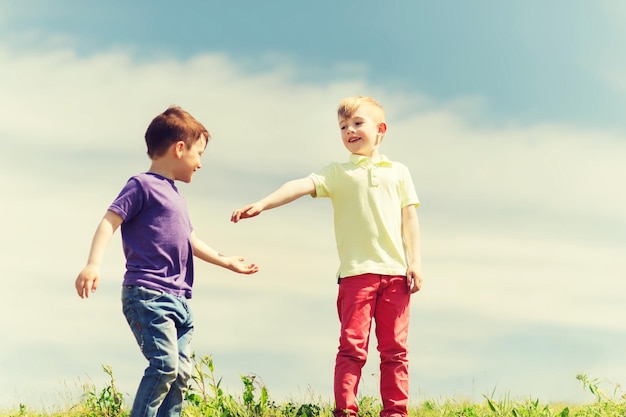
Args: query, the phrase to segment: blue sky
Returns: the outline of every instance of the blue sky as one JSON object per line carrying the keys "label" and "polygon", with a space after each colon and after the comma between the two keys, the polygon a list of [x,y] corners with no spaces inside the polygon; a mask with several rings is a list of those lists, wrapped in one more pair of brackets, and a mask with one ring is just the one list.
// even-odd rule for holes
{"label": "blue sky", "polygon": [[527,122],[534,121],[577,120],[581,123],[624,127],[624,104],[610,77],[617,76],[626,56],[619,43],[624,31],[619,22],[625,10],[619,2],[541,1],[516,2],[474,1],[418,2],[398,1],[382,6],[379,2],[325,1],[310,3],[277,1],[261,2],[187,2],[184,7],[159,2],[139,1],[134,2],[112,1],[104,5],[76,0],[67,2],[62,9],[52,3],[28,0],[17,6],[5,6],[4,32],[16,35],[32,34],[21,41],[32,46],[44,44],[50,34],[68,36],[77,53],[87,56],[99,50],[124,49],[140,60],[152,60],[165,55],[184,60],[205,51],[226,54],[246,71],[259,72],[280,64],[273,57],[295,61],[300,65],[298,79],[322,82],[330,78],[351,79],[354,65],[368,81],[442,100],[452,100],[461,96],[481,96],[490,111],[507,120]]}
{"label": "blue sky", "polygon": [[[72,291],[73,280],[83,265],[95,225],[128,177],[149,167],[141,138],[150,119],[171,104],[181,105],[206,124],[213,137],[200,170],[191,185],[182,185],[197,233],[221,252],[242,254],[263,268],[255,277],[242,277],[199,263],[194,302],[197,327],[194,345],[197,354],[213,354],[217,371],[233,394],[240,389],[239,374],[257,373],[275,398],[331,397],[331,377],[338,327],[334,309],[336,260],[329,202],[305,199],[235,226],[228,221],[231,211],[272,191],[284,181],[317,171],[326,163],[347,158],[336,127],[335,108],[340,98],[359,94],[374,95],[386,107],[389,127],[382,152],[410,166],[422,204],[418,211],[422,223],[425,287],[412,302],[411,359],[412,401],[446,398],[482,399],[482,393],[554,401],[584,401],[590,398],[575,379],[577,372],[623,384],[625,329],[620,313],[623,305],[626,235],[622,180],[626,175],[626,97],[625,6],[617,1],[579,2],[412,1],[266,2],[126,2],[67,1],[62,8],[45,1],[0,2],[0,151],[5,225],[0,242],[5,257],[3,284],[7,297],[0,327],[12,340],[0,348],[0,408],[68,402],[63,393],[86,380],[105,382],[99,366],[111,363],[121,389],[131,397],[145,365],[120,314],[119,285],[123,263],[118,235],[107,252],[101,288],[93,298],[81,301]],[[376,396],[377,354],[373,343],[361,394]]]}

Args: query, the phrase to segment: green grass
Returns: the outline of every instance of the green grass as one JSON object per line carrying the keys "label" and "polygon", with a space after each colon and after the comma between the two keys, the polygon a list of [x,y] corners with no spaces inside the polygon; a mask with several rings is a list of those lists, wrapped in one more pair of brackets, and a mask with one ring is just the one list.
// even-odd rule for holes
{"label": "green grass", "polygon": [[[243,391],[239,397],[225,393],[221,386],[221,379],[216,377],[212,358],[208,356],[198,358],[194,355],[194,373],[187,393],[183,410],[183,417],[332,417],[332,404],[321,401],[308,401],[276,403],[269,397],[267,389],[256,376],[241,376]],[[409,409],[409,417],[617,417],[626,417],[626,396],[622,393],[619,384],[610,392],[600,388],[607,382],[596,379],[591,379],[582,374],[577,376],[584,390],[590,392],[594,396],[594,401],[580,405],[544,404],[537,400],[514,401],[508,398],[497,400],[491,396],[483,395],[484,401],[478,403],[460,402],[453,400],[435,401],[430,399]],[[57,411],[50,413],[32,411],[25,405],[21,404],[18,410],[7,412],[0,412],[1,417],[128,417],[129,407],[123,395],[116,387],[113,371],[110,366],[103,366],[103,371],[109,376],[109,382],[101,389],[92,384],[85,384],[79,399],[64,411]],[[359,399],[360,417],[378,417],[381,407],[378,399],[366,396]]]}

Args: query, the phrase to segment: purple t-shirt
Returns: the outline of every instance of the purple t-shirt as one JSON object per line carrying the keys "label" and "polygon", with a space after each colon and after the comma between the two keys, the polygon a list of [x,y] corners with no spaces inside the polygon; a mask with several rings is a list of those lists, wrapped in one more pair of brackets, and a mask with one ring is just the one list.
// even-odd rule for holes
{"label": "purple t-shirt", "polygon": [[121,232],[124,252],[126,259],[126,271],[122,285],[136,285],[161,290],[177,296],[191,298],[193,281],[193,253],[190,240],[192,229],[185,200],[176,188],[174,181],[153,173],[143,173],[130,178],[109,209],[122,217]]}

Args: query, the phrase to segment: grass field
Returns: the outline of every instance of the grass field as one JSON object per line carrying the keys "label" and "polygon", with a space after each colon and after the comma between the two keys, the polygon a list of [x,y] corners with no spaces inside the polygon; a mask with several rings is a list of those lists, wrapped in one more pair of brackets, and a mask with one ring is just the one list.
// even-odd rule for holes
{"label": "grass field", "polygon": [[[208,356],[199,358],[194,355],[194,372],[183,409],[183,417],[332,417],[332,404],[314,401],[286,402],[278,405],[269,397],[266,387],[254,376],[242,376],[243,390],[242,394],[236,397],[225,393],[220,385],[221,380],[216,377],[212,358]],[[409,417],[496,417],[501,416],[526,417],[626,417],[626,396],[618,386],[606,391],[602,386],[603,381],[589,378],[585,375],[578,375],[577,379],[581,382],[582,388],[590,392],[596,398],[592,402],[585,404],[568,405],[564,404],[544,404],[539,399],[515,401],[508,398],[497,399],[484,395],[484,401],[479,403],[458,402],[454,400],[426,401],[409,409]],[[72,417],[84,416],[93,417],[127,417],[130,411],[128,402],[117,389],[112,369],[108,366],[102,366],[111,381],[103,387],[87,384],[83,386],[81,398],[68,405],[66,410],[50,412],[32,411],[27,405],[21,404],[18,409],[0,412],[0,417],[33,417],[37,416]],[[363,417],[377,417],[381,409],[379,399],[371,397],[362,397],[359,401],[360,410],[359,415]]]}

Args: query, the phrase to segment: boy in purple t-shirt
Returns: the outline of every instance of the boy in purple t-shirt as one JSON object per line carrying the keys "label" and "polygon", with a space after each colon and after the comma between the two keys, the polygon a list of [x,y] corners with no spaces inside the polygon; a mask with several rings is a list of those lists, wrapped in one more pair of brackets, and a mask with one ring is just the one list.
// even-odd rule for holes
{"label": "boy in purple t-shirt", "polygon": [[210,263],[244,274],[252,274],[259,270],[255,264],[246,264],[241,256],[224,256],[196,237],[189,218],[186,203],[174,184],[176,180],[190,183],[195,171],[201,168],[201,157],[211,136],[206,128],[188,113],[179,107],[171,107],[151,121],[145,135],[148,155],[152,161],[149,171],[132,177],[108,209],[94,235],[87,263],[76,279],[75,286],[79,296],[84,299],[97,289],[101,265],[105,250],[114,232],[121,226],[123,248],[126,259],[126,271],[123,282],[122,297],[123,312],[142,352],[149,362],[137,391],[130,417],[177,416],[181,414],[183,395],[192,371],[190,340],[193,332],[193,318],[186,300],[192,296],[193,274],[193,256]]}

